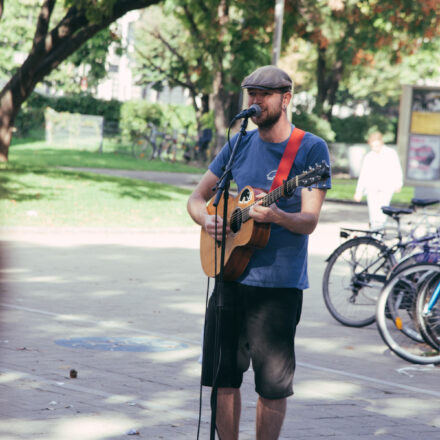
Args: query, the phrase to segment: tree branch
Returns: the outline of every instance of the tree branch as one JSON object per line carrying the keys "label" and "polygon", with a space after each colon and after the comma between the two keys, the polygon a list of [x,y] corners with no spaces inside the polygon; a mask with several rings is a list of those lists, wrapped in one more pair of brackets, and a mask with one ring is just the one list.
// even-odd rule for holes
{"label": "tree branch", "polygon": [[[174,83],[188,89],[190,93],[195,111],[197,112],[199,111],[199,107],[197,103],[197,99],[196,98],[197,94],[195,85],[191,82],[186,83],[182,81],[175,77],[171,78],[171,80]],[[149,68],[157,71],[162,74],[166,77],[169,78],[166,72],[159,66],[152,62],[150,58],[145,58],[145,62],[149,65]]]}
{"label": "tree branch", "polygon": [[197,4],[199,9],[206,15],[210,15],[211,13],[210,9],[207,8],[205,2],[201,0],[197,0]]}
{"label": "tree branch", "polygon": [[195,89],[194,83],[190,81],[186,82],[179,79],[175,77],[169,78],[169,72],[166,71],[158,65],[154,63],[151,59],[151,53],[147,56],[137,48],[135,46],[135,51],[142,56],[144,63],[150,68],[160,73],[165,77],[170,79],[174,83],[190,90],[190,91],[194,91]]}
{"label": "tree branch", "polygon": [[[26,96],[30,87],[31,92],[36,84],[41,80],[83,44],[101,30],[107,27],[113,22],[129,11],[152,5],[160,2],[160,0],[117,0],[114,5],[112,13],[107,16],[99,23],[90,23],[87,18],[85,9],[79,10],[73,7],[68,10],[65,16],[50,33],[46,34],[45,38],[40,39],[33,47],[29,55],[17,73],[11,80],[12,86],[18,83],[21,90],[19,95]],[[46,3],[51,3],[57,0],[46,0]]]}
{"label": "tree branch", "polygon": [[194,19],[194,16],[190,10],[189,9],[187,4],[183,5],[183,8],[185,12],[186,18],[188,19],[192,33],[194,33],[198,38],[202,38],[203,37]]}
{"label": "tree branch", "polygon": [[37,23],[33,43],[33,47],[46,37],[48,31],[50,18],[53,11],[54,5],[55,7],[56,0],[45,0],[41,7],[40,12]]}
{"label": "tree branch", "polygon": [[167,40],[163,38],[164,37],[160,34],[161,33],[156,31],[155,33],[151,32],[151,35],[155,38],[159,40],[181,63],[185,65],[186,63],[185,59],[184,58],[175,48],[171,46]]}

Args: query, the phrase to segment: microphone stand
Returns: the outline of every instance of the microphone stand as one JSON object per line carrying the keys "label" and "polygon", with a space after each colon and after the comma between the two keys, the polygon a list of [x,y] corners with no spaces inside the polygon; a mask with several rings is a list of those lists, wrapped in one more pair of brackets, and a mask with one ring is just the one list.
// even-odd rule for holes
{"label": "microphone stand", "polygon": [[227,219],[230,183],[232,179],[232,167],[238,147],[244,135],[246,135],[246,131],[249,116],[246,116],[242,122],[239,134],[233,147],[232,152],[223,174],[218,181],[216,185],[217,191],[213,206],[217,208],[222,195],[224,200],[223,211],[222,238],[221,243],[220,271],[216,278],[215,287],[213,293],[213,299],[216,309],[216,325],[214,351],[213,366],[213,382],[211,396],[211,426],[210,439],[215,440],[218,386],[217,383],[217,373],[221,359],[221,348],[220,344],[221,324],[221,312],[224,306],[224,275]]}

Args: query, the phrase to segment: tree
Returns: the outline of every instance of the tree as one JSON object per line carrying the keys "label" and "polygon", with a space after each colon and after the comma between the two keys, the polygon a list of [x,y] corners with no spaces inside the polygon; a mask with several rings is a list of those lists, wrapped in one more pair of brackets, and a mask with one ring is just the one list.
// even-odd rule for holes
{"label": "tree", "polygon": [[14,121],[21,107],[38,83],[89,40],[100,31],[107,28],[113,22],[131,10],[143,8],[160,2],[160,0],[63,0],[65,15],[50,29],[52,16],[56,5],[56,0],[42,0],[29,53],[26,59],[13,75],[0,93],[0,161],[7,161],[9,147],[12,135]]}
{"label": "tree", "polygon": [[34,33],[33,24],[38,18],[38,0],[25,0],[18,2],[8,2],[0,28],[0,76],[2,79],[9,78],[15,73],[19,64],[24,60],[26,53],[30,50]]}
{"label": "tree", "polygon": [[421,81],[440,80],[440,37],[424,45],[413,54],[403,56],[400,63],[390,63],[388,54],[381,51],[375,54],[370,63],[350,66],[350,73],[341,84],[336,98],[336,102],[366,102],[371,111],[384,113],[394,116],[398,115],[400,98],[402,91],[401,84],[421,84]]}
{"label": "tree", "polygon": [[193,95],[211,96],[209,107],[214,113],[217,136],[216,147],[223,143],[229,120],[238,109],[240,94],[240,82],[244,76],[260,65],[270,63],[271,43],[271,31],[273,26],[274,2],[267,0],[256,0],[252,2],[241,0],[168,0],[166,4],[167,10],[172,10],[174,15],[179,21],[185,32],[179,32],[180,27],[169,32],[162,28],[153,35],[160,43],[156,52],[157,58],[145,60],[144,67],[147,71],[146,78],[166,79],[172,83],[186,86]]}
{"label": "tree", "polygon": [[[99,80],[106,75],[105,65],[109,47],[109,40],[117,44],[112,46],[118,46],[119,39],[114,30],[107,28],[99,32],[70,56],[56,69],[42,81],[46,86],[56,90],[70,93],[79,91],[82,76],[86,75],[89,88],[97,86]],[[22,0],[18,2],[9,2],[0,30],[0,78],[10,78],[22,63],[32,46],[32,39],[34,32],[35,23],[38,18],[40,0]],[[51,19],[52,22],[61,20],[65,13],[64,3],[54,8]]]}
{"label": "tree", "polygon": [[411,0],[385,0],[381,1],[357,0],[329,0],[325,2],[316,2],[312,0],[288,0],[286,6],[286,28],[294,30],[294,35],[307,41],[314,46],[316,55],[316,80],[317,92],[314,112],[330,120],[331,114],[341,82],[349,77],[353,70],[352,66],[371,65],[378,53],[392,65],[399,64],[405,55],[418,52],[437,36],[440,23],[440,3],[436,0],[429,0],[422,2],[415,2]]}
{"label": "tree", "polygon": [[[194,45],[187,43],[192,40],[190,33],[173,13],[172,9],[169,4],[151,7],[143,13],[136,27],[135,36],[135,56],[136,66],[135,71],[138,77],[138,84],[153,84],[160,89],[165,81],[171,87],[179,86],[189,91],[193,107],[199,120],[202,114],[209,112],[209,93],[211,89],[212,81],[211,63],[209,53]],[[198,104],[201,96],[201,105]]]}
{"label": "tree", "polygon": [[[120,37],[111,28],[105,28],[87,41],[52,72],[41,81],[53,90],[61,90],[66,93],[70,94],[74,93],[95,91],[100,81],[107,75],[106,62],[109,52],[109,44],[112,44],[117,52],[122,51]],[[86,79],[85,90],[83,83]]]}

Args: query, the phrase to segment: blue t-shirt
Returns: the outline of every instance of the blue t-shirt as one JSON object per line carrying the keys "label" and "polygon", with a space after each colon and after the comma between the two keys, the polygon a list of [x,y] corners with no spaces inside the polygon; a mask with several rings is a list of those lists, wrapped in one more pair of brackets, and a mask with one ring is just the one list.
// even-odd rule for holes
{"label": "blue t-shirt", "polygon": [[[309,287],[307,271],[307,258],[308,236],[303,234],[293,233],[278,225],[272,223],[269,241],[265,248],[255,250],[245,271],[236,281],[243,284],[255,286],[284,288],[289,287],[304,289]],[[287,145],[288,139],[280,143],[271,143],[263,141],[260,137],[258,130],[252,130],[242,137],[232,168],[232,176],[240,192],[247,185],[269,192],[271,186],[284,151]],[[328,148],[324,140],[308,132],[303,138],[292,168],[289,178],[300,174],[309,168],[324,161],[329,164],[329,155]],[[219,178],[223,173],[223,169],[228,162],[231,152],[227,143],[208,167]],[[290,199],[281,198],[277,203],[278,207],[287,212],[299,212],[301,208],[301,188],[297,188]],[[312,186],[326,189],[332,187],[330,178]],[[235,145],[236,134],[231,140],[231,145]]]}

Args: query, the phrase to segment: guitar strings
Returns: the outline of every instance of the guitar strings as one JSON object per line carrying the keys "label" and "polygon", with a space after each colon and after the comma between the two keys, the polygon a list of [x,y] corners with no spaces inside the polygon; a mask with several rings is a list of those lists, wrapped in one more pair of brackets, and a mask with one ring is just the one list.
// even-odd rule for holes
{"label": "guitar strings", "polygon": [[[252,204],[240,210],[240,212],[236,211],[233,212],[230,218],[230,222],[236,221],[241,215],[243,221],[247,221],[250,216],[249,217],[250,208],[255,205],[260,201],[263,201],[263,204],[269,202],[269,200],[275,197],[275,201],[276,200],[282,195],[282,186],[278,187],[274,190],[261,199],[252,203]],[[274,202],[270,202],[267,206]]]}
{"label": "guitar strings", "polygon": [[[250,218],[249,213],[251,207],[255,205],[259,202],[268,203],[267,207],[268,206],[281,197],[283,192],[283,187],[279,186],[261,199],[252,203],[252,204],[238,211],[237,210],[233,212],[230,218],[231,223],[237,220],[241,216],[243,221],[247,221]],[[310,172],[307,172],[293,178],[287,182],[288,187],[293,186],[294,180],[302,179],[306,175]],[[269,200],[274,199],[273,202]],[[297,181],[297,187],[299,186]],[[288,188],[289,190],[294,188]]]}

